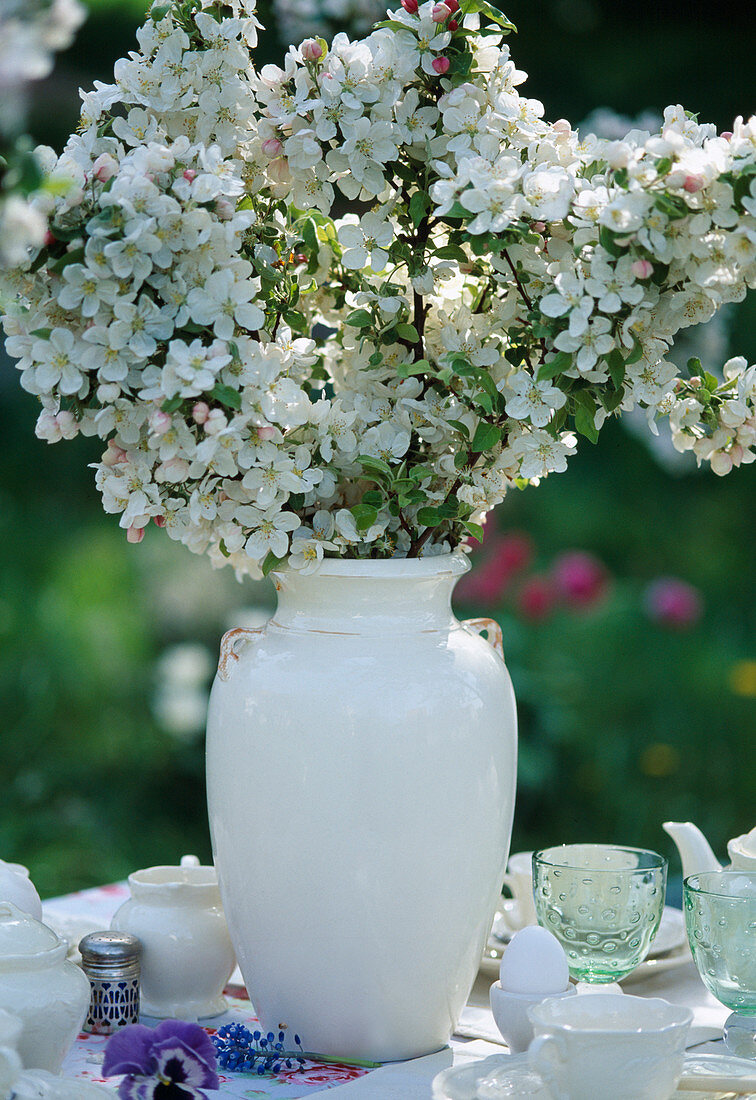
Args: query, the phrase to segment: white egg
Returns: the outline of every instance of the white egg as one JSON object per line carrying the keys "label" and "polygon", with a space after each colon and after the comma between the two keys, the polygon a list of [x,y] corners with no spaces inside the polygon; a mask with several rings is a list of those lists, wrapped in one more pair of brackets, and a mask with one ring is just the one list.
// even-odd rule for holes
{"label": "white egg", "polygon": [[537,925],[524,927],[513,936],[503,955],[500,967],[500,982],[503,989],[511,993],[526,994],[556,994],[566,990],[569,983],[569,970],[566,955],[560,943],[552,933]]}

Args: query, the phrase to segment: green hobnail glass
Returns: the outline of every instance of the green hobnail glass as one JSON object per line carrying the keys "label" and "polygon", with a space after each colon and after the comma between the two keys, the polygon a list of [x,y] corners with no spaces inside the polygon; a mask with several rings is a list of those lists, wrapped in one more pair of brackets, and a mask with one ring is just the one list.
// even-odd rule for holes
{"label": "green hobnail glass", "polygon": [[552,846],[533,855],[533,875],[535,904],[539,923],[555,935],[565,950],[571,975],[577,980],[597,984],[617,982],[633,971],[647,954],[662,917],[665,896],[667,860],[657,853],[641,849],[593,844]]}
{"label": "green hobnail glass", "polygon": [[756,1057],[756,874],[738,871],[722,871],[700,873],[686,878],[682,889],[687,934],[694,960],[702,980],[714,997],[734,1013],[725,1024],[725,1042],[732,1051],[741,1056]]}

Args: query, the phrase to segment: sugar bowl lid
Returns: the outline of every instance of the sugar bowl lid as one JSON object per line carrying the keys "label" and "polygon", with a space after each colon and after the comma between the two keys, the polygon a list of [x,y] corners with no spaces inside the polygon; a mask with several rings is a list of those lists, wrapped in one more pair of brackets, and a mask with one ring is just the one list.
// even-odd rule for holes
{"label": "sugar bowl lid", "polygon": [[2,901],[0,905],[0,968],[4,968],[9,964],[22,964],[26,961],[33,964],[42,965],[50,964],[65,956],[68,946],[53,930],[20,909],[10,901]]}

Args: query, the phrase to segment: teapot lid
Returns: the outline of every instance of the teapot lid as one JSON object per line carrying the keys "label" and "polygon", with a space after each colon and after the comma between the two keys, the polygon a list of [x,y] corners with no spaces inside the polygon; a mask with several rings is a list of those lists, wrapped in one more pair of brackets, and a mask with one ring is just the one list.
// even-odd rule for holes
{"label": "teapot lid", "polygon": [[20,959],[26,957],[37,957],[66,946],[53,930],[21,910],[11,902],[4,901],[0,903],[0,967],[7,959]]}

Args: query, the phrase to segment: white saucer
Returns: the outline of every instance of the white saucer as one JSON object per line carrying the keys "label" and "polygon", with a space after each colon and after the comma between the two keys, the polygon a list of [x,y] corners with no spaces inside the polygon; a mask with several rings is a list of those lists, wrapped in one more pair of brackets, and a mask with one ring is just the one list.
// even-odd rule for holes
{"label": "white saucer", "polygon": [[[550,1094],[541,1080],[529,1067],[527,1054],[510,1055],[498,1054],[471,1063],[452,1067],[437,1075],[432,1084],[432,1100],[503,1100],[510,1097],[531,1100],[550,1100]],[[690,1054],[685,1057],[684,1071],[688,1073],[751,1077],[754,1072],[754,1064],[747,1060],[719,1054]],[[732,1094],[725,1092],[709,1092],[676,1090],[668,1100],[715,1100]],[[738,1100],[754,1100],[756,1093],[739,1095]]]}

